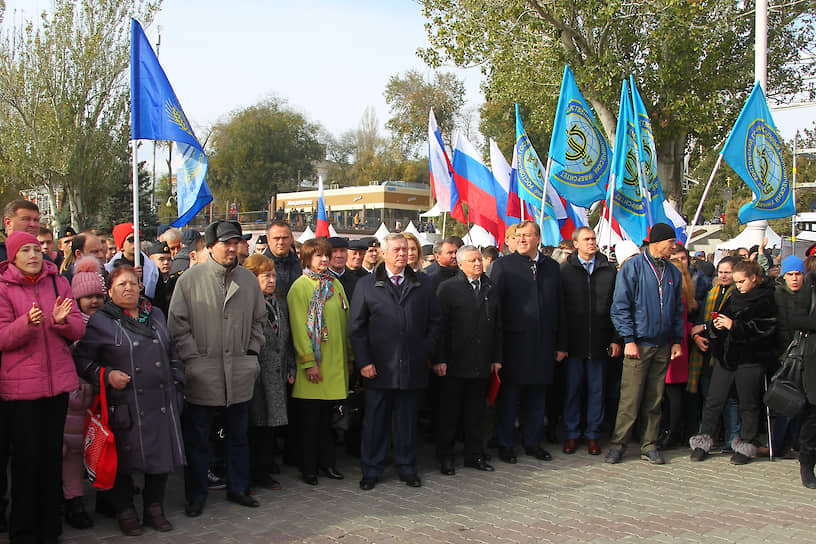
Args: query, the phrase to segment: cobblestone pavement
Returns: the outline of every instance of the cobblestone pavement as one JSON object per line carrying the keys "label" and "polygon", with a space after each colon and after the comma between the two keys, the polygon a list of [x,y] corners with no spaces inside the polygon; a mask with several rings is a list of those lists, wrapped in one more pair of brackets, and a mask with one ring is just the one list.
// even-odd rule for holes
{"label": "cobblestone pavement", "polygon": [[[554,460],[546,463],[521,454],[518,465],[508,465],[494,458],[495,473],[483,473],[458,465],[455,477],[441,475],[433,463],[431,447],[424,448],[421,458],[423,486],[417,489],[402,484],[390,467],[377,487],[368,493],[359,490],[360,469],[355,459],[343,456],[338,468],[346,474],[344,482],[321,478],[317,488],[301,483],[293,467],[285,467],[279,477],[283,490],[257,492],[261,507],[253,510],[226,502],[223,491],[212,491],[202,517],[191,519],[183,514],[182,480],[179,474],[171,478],[166,510],[176,529],[168,534],[148,530],[140,539],[153,544],[215,542],[229,543],[332,542],[345,544],[374,543],[549,543],[756,543],[816,543],[816,492],[800,485],[797,461],[760,459],[746,466],[731,466],[727,455],[714,455],[702,463],[691,463],[686,449],[666,452],[667,465],[654,466],[640,460],[636,447],[631,447],[621,465],[609,465],[583,451],[567,456],[553,445]],[[138,538],[122,537],[114,521],[96,516],[97,527],[90,531],[66,530],[62,543],[139,542]]]}

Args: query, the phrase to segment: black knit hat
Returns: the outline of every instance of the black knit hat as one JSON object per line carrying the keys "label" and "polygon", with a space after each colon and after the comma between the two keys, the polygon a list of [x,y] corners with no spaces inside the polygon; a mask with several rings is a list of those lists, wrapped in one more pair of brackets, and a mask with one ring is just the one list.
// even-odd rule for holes
{"label": "black knit hat", "polygon": [[672,239],[676,239],[676,232],[673,227],[665,223],[660,222],[653,225],[650,230],[648,237],[643,243],[654,243]]}

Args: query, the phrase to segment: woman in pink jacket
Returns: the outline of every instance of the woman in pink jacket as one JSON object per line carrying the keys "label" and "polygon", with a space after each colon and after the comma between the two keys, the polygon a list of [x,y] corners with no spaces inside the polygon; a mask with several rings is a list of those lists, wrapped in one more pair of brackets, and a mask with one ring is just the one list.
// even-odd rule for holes
{"label": "woman in pink jacket", "polygon": [[83,335],[85,326],[80,314],[73,302],[71,290],[66,279],[59,275],[54,264],[43,260],[40,244],[33,235],[23,232],[13,232],[6,241],[8,260],[0,264],[0,396],[3,400],[3,414],[12,449],[11,474],[11,494],[12,506],[9,530],[10,542],[56,542],[61,530],[59,511],[61,491],[62,440],[69,393],[77,388],[78,380],[69,346]]}

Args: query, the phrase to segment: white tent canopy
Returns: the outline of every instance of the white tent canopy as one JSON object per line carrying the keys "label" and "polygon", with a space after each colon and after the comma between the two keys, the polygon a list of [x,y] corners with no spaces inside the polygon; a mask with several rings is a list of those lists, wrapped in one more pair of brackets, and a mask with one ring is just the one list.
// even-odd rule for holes
{"label": "white tent canopy", "polygon": [[336,231],[333,226],[334,225],[329,224],[329,237],[337,237],[338,235]]}
{"label": "white tent canopy", "polygon": [[[736,237],[730,240],[728,240],[717,246],[717,250],[728,249],[749,248],[756,243],[751,241],[753,239],[749,228],[746,228]],[[781,236],[776,233],[769,225],[764,233],[768,240],[767,248],[777,248],[781,247]]]}
{"label": "white tent canopy", "polygon": [[463,239],[466,244],[472,245],[479,247],[496,246],[496,240],[494,236],[479,225],[474,225]]}
{"label": "white tent canopy", "polygon": [[443,213],[441,212],[440,212],[438,207],[438,203],[435,203],[433,207],[427,211],[423,213],[420,214],[420,217],[438,217]]}
{"label": "white tent canopy", "polygon": [[309,226],[307,226],[306,229],[297,240],[297,241],[302,243],[311,239],[315,238],[314,232],[313,232]]}
{"label": "white tent canopy", "polygon": [[381,223],[374,235],[382,245],[384,238],[390,233],[384,223]]}
{"label": "white tent canopy", "polygon": [[418,230],[414,224],[413,221],[409,221],[409,223],[405,229],[402,231],[405,233],[409,233],[419,238],[420,234]]}

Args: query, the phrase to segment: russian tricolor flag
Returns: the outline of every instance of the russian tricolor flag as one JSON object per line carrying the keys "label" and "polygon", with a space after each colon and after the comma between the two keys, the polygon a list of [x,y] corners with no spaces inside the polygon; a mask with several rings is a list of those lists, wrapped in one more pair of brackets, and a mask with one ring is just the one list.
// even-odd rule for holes
{"label": "russian tricolor flag", "polygon": [[453,182],[453,168],[447,155],[439,128],[432,107],[429,112],[429,120],[428,135],[430,180],[433,193],[439,211],[451,213],[451,216],[463,223],[466,221],[457,190],[456,186]]}
{"label": "russian tricolor flag", "polygon": [[315,237],[324,237],[328,238],[330,236],[328,219],[326,211],[324,192],[324,188],[322,176],[319,176],[318,189],[319,192],[317,208],[317,219],[315,233]]}

